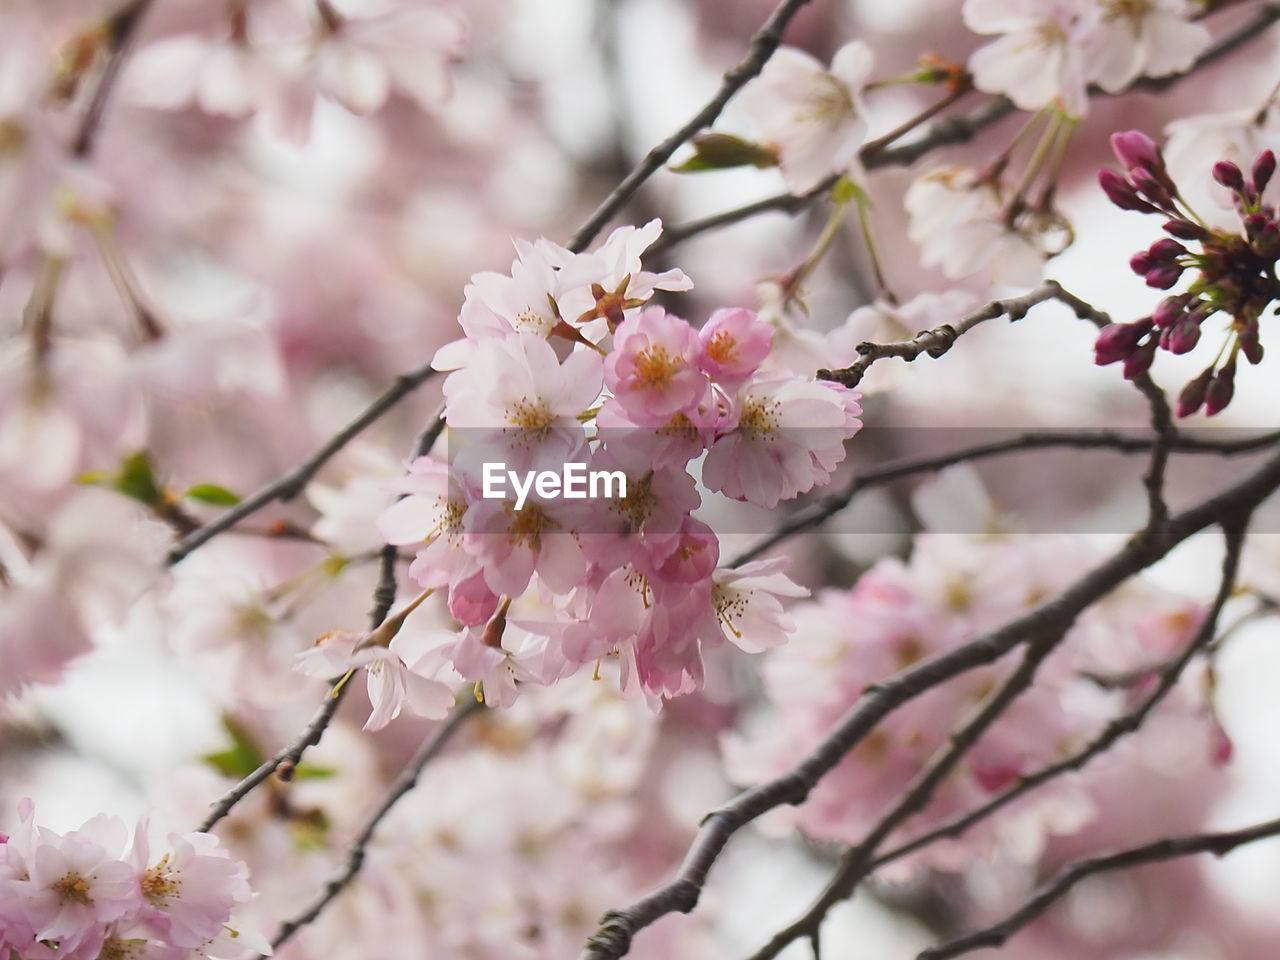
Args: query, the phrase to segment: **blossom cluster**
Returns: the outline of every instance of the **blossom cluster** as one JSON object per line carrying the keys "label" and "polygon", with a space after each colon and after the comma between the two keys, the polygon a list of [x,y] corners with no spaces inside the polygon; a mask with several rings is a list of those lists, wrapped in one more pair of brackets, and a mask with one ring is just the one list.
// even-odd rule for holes
{"label": "blossom cluster", "polygon": [[[437,695],[433,711],[409,690],[461,676],[490,704],[511,703],[520,683],[551,683],[609,656],[619,659],[622,689],[660,698],[688,693],[704,683],[703,651],[729,641],[753,652],[783,642],[789,629],[780,598],[806,594],[782,573],[782,560],[757,561],[735,570],[720,567],[719,537],[695,514],[703,499],[689,467],[698,458],[704,489],[769,508],[827,482],[845,453],[844,444],[860,427],[858,395],[842,386],[769,368],[772,328],[748,309],[717,310],[700,329],[648,301],[656,289],[686,289],[690,282],[680,271],[644,272],[639,256],[660,233],[657,221],[641,229],[619,228],[593,253],[576,254],[548,242],[520,246],[509,276],[481,275],[469,286],[460,319],[467,336],[437,353],[436,365],[452,370],[444,385],[449,460],[418,457],[397,488],[404,496],[383,514],[378,526],[389,543],[419,546],[409,574],[425,591],[444,590],[461,632],[400,632],[401,619],[372,636],[321,643],[322,673],[367,664],[403,678],[380,689],[372,725],[381,726],[406,702],[429,715],[442,715],[449,698]],[[579,461],[626,476],[626,497],[576,501],[531,494],[525,504],[483,496],[482,464],[497,461],[531,471]]]}
{"label": "blossom cluster", "polygon": [[1087,112],[1087,87],[1093,82],[1112,94],[1124,89],[1141,75],[1160,77],[1185,71],[1210,42],[1210,32],[1192,19],[1202,5],[1185,0],[1149,0],[1135,3],[1112,0],[966,0],[963,10],[966,25],[976,33],[1000,35],[971,55],[969,65],[977,88],[1007,96],[1018,106],[1029,111],[1052,105],[1074,119]]}
{"label": "blossom cluster", "polygon": [[[724,740],[727,769],[739,782],[755,783],[786,771],[817,735],[831,727],[867,686],[1007,623],[1061,590],[1098,560],[1097,552],[1075,536],[923,534],[917,537],[909,560],[881,559],[849,590],[829,589],[791,609],[806,642],[769,652],[763,668],[769,713]],[[1128,708],[1149,689],[1152,667],[1175,655],[1191,639],[1203,613],[1197,600],[1135,581],[1084,615],[1038,672],[1033,687],[1017,698],[937,789],[929,806],[897,831],[901,839],[913,837],[983,803],[1041,767],[1075,753],[1105,726],[1109,715]],[[914,699],[890,715],[817,785],[805,804],[782,817],[814,839],[854,842],[901,797],[913,778],[1014,668],[1001,664],[978,669]],[[1052,835],[1074,833],[1102,814],[1085,779],[1060,779],[1016,802],[1003,817],[985,821],[963,836],[931,845],[910,862],[954,870],[976,853],[996,851],[1033,863]],[[1143,736],[1181,740],[1186,764],[1209,771],[1229,757],[1229,743],[1196,694],[1186,689],[1168,703]],[[1103,681],[1115,677],[1134,677],[1131,688]]]}
{"label": "blossom cluster", "polygon": [[11,836],[0,832],[0,951],[30,960],[135,958],[139,960],[230,960],[253,953],[271,953],[269,943],[235,918],[253,897],[244,865],[230,857],[209,834],[170,834],[164,851],[152,851],[146,821],[139,822],[130,845],[128,828],[120,820],[100,814],[75,831],[62,834],[35,825],[33,803],[21,804],[19,822]]}
{"label": "blossom cluster", "polygon": [[[1235,232],[1208,226],[1184,201],[1155,142],[1136,130],[1112,136],[1116,156],[1127,169],[1127,175],[1104,169],[1098,179],[1111,201],[1122,209],[1165,216],[1165,237],[1131,258],[1130,266],[1150,287],[1169,291],[1190,272],[1191,280],[1185,291],[1165,297],[1151,315],[1129,323],[1112,324],[1101,332],[1094,349],[1099,365],[1123,360],[1125,377],[1131,379],[1149,369],[1158,348],[1177,354],[1189,353],[1199,343],[1204,322],[1221,313],[1229,317],[1228,337],[1212,363],[1185,387],[1179,398],[1177,414],[1184,417],[1204,407],[1208,416],[1222,411],[1233,398],[1238,355],[1257,365],[1264,356],[1259,327],[1261,318],[1280,298],[1275,266],[1280,262],[1280,229],[1275,206],[1262,200],[1277,166],[1274,152],[1266,149],[1256,157],[1248,181],[1235,162],[1221,160],[1213,167],[1213,178],[1231,193],[1241,225]],[[1187,243],[1199,244],[1199,251],[1188,248]]]}

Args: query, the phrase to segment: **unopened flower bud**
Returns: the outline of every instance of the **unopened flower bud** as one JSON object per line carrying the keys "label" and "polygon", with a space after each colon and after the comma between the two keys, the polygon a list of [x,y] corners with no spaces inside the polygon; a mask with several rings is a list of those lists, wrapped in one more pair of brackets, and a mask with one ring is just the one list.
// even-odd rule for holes
{"label": "unopened flower bud", "polygon": [[1257,321],[1255,320],[1238,333],[1238,340],[1242,352],[1251,365],[1256,365],[1261,362],[1264,354],[1264,348],[1260,342]]}
{"label": "unopened flower bud", "polygon": [[1234,163],[1228,160],[1221,160],[1214,164],[1212,170],[1214,179],[1220,184],[1235,192],[1240,193],[1244,191],[1244,179],[1240,168]]}
{"label": "unopened flower bud", "polygon": [[1129,265],[1132,271],[1139,276],[1144,276],[1155,267],[1146,251],[1140,251],[1132,256],[1129,261]]}
{"label": "unopened flower bud", "polygon": [[1213,368],[1210,366],[1184,387],[1179,396],[1176,407],[1176,416],[1180,418],[1185,417],[1195,412],[1203,405],[1206,392],[1213,375]]}
{"label": "unopened flower bud", "polygon": [[1253,188],[1259,196],[1264,192],[1276,169],[1277,163],[1275,153],[1269,149],[1261,153],[1255,161],[1252,171]]}
{"label": "unopened flower bud", "polygon": [[1148,254],[1153,264],[1165,264],[1174,262],[1178,256],[1187,252],[1185,247],[1176,240],[1169,238],[1162,238],[1151,245]]}
{"label": "unopened flower bud", "polygon": [[1197,345],[1201,332],[1200,319],[1196,314],[1191,314],[1174,326],[1165,331],[1168,335],[1167,342],[1161,344],[1172,353],[1178,355],[1189,352]]}
{"label": "unopened flower bud", "polygon": [[1127,168],[1141,168],[1153,171],[1163,167],[1163,160],[1158,147],[1150,137],[1138,130],[1131,130],[1114,133],[1110,138],[1112,149],[1120,163]]}
{"label": "unopened flower bud", "polygon": [[1213,416],[1226,407],[1230,402],[1234,393],[1235,361],[1229,361],[1227,365],[1222,368],[1209,384],[1205,396],[1205,412],[1207,416]]}
{"label": "unopened flower bud", "polygon": [[1164,298],[1153,312],[1152,319],[1156,328],[1163,329],[1171,327],[1181,319],[1186,312],[1186,308],[1191,298],[1190,294],[1180,294],[1180,295]]}
{"label": "unopened flower bud", "polygon": [[1123,375],[1125,379],[1132,380],[1144,373],[1149,369],[1153,361],[1157,344],[1156,340],[1149,340],[1132,352],[1125,358],[1123,366]]}
{"label": "unopened flower bud", "polygon": [[1253,213],[1243,217],[1243,222],[1246,234],[1250,240],[1260,237],[1262,233],[1270,221],[1262,213]]}
{"label": "unopened flower bud", "polygon": [[1183,272],[1183,267],[1176,264],[1155,267],[1145,274],[1145,281],[1147,286],[1157,289],[1169,289],[1175,285]]}
{"label": "unopened flower bud", "polygon": [[1127,358],[1137,346],[1138,342],[1151,330],[1150,320],[1125,324],[1113,323],[1103,329],[1095,342],[1095,364],[1105,365]]}
{"label": "unopened flower bud", "polygon": [[1129,171],[1132,182],[1141,195],[1145,197],[1159,209],[1173,211],[1173,193],[1157,178],[1145,170],[1136,169]]}
{"label": "unopened flower bud", "polygon": [[1111,202],[1121,209],[1147,213],[1158,212],[1157,208],[1141,198],[1134,187],[1121,175],[1114,170],[1104,169],[1098,175],[1099,184]]}
{"label": "unopened flower bud", "polygon": [[1209,239],[1211,234],[1205,227],[1188,220],[1176,218],[1166,222],[1162,227],[1166,232],[1179,239],[1201,241]]}

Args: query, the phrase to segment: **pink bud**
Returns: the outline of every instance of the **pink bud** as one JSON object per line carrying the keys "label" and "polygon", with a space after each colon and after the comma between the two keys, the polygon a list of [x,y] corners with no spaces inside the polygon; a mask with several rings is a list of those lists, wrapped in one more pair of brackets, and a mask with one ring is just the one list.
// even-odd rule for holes
{"label": "pink bud", "polygon": [[1196,223],[1183,219],[1171,219],[1162,226],[1165,231],[1175,237],[1185,240],[1192,240],[1201,241],[1209,239],[1211,235],[1207,229]]}
{"label": "pink bud", "polygon": [[1162,329],[1170,327],[1179,321],[1185,313],[1190,298],[1189,294],[1181,294],[1176,296],[1164,298],[1152,313],[1152,319],[1156,327]]}
{"label": "pink bud", "polygon": [[1150,137],[1138,130],[1113,133],[1110,139],[1112,148],[1118,160],[1126,168],[1141,168],[1154,171],[1163,167],[1163,161],[1158,147]]}
{"label": "pink bud", "polygon": [[1131,353],[1125,358],[1123,366],[1123,375],[1125,379],[1132,380],[1144,373],[1149,369],[1153,361],[1157,344],[1155,340],[1149,340]]}
{"label": "pink bud", "polygon": [[1186,248],[1179,242],[1171,238],[1162,238],[1152,244],[1147,252],[1153,264],[1161,264],[1172,263],[1178,256],[1187,252]]}
{"label": "pink bud", "polygon": [[1182,418],[1194,413],[1203,405],[1206,391],[1213,374],[1213,368],[1210,366],[1184,387],[1179,396],[1175,412],[1177,417]]}
{"label": "pink bud", "polygon": [[1221,160],[1213,165],[1213,177],[1220,184],[1236,192],[1244,192],[1244,179],[1240,168],[1233,162],[1226,160]]}
{"label": "pink bud", "polygon": [[1201,334],[1200,318],[1193,313],[1167,331],[1169,333],[1168,342],[1164,344],[1171,353],[1178,355],[1190,352],[1197,344]]}
{"label": "pink bud", "polygon": [[1141,339],[1151,328],[1150,321],[1125,324],[1113,323],[1103,329],[1095,342],[1095,364],[1106,365],[1127,358],[1134,350]]}
{"label": "pink bud", "polygon": [[1183,268],[1177,264],[1155,267],[1145,275],[1145,281],[1147,286],[1157,289],[1169,289],[1175,285],[1183,272]]}
{"label": "pink bud", "polygon": [[1099,172],[1098,179],[1101,187],[1110,201],[1121,209],[1147,213],[1158,212],[1156,208],[1139,197],[1134,187],[1120,174],[1110,169],[1105,169]]}
{"label": "pink bud", "polygon": [[1205,411],[1207,416],[1213,416],[1226,407],[1230,402],[1234,393],[1234,385],[1235,367],[1233,362],[1229,362],[1210,383],[1206,392],[1205,401]]}
{"label": "pink bud", "polygon": [[1276,169],[1277,163],[1275,153],[1269,149],[1259,155],[1255,161],[1252,171],[1253,187],[1259,196],[1263,193]]}

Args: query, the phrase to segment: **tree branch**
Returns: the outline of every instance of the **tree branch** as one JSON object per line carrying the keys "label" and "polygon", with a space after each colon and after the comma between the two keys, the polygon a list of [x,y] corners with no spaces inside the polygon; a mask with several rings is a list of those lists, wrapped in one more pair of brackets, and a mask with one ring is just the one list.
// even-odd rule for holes
{"label": "tree branch", "polygon": [[1280,456],[1275,456],[1239,483],[1172,517],[1157,535],[1132,537],[1119,551],[1057,595],[996,630],[956,648],[933,655],[868,688],[813,749],[787,773],[747,790],[705,817],[675,877],[629,907],[606,914],[597,933],[590,938],[579,960],[615,960],[626,953],[633,935],[669,912],[689,912],[696,905],[710,869],[734,833],[766,812],[781,805],[802,803],[815,785],[889,713],[920,694],[971,669],[992,663],[1020,644],[1067,629],[1081,612],[1131,577],[1167,555],[1178,543],[1213,524],[1236,525],[1280,486]]}
{"label": "tree branch", "polygon": [[1040,888],[1021,906],[1000,922],[920,953],[916,960],[945,960],[980,948],[1001,946],[1015,933],[1043,913],[1078,882],[1098,873],[1130,868],[1200,853],[1222,856],[1240,846],[1280,834],[1280,818],[1234,831],[1167,838],[1114,853],[1074,862]]}
{"label": "tree branch", "polygon": [[128,54],[129,48],[141,22],[152,5],[153,0],[131,0],[109,17],[106,23],[106,62],[99,77],[87,109],[81,120],[71,146],[73,157],[86,158],[91,152],[110,97]]}
{"label": "tree branch", "polygon": [[948,836],[956,836],[1021,795],[1068,772],[1078,770],[1127,735],[1136,731],[1176,684],[1186,666],[1213,639],[1222,610],[1234,591],[1243,541],[1243,520],[1224,527],[1225,553],[1219,587],[1210,610],[1181,654],[1161,670],[1157,685],[1133,711],[1113,719],[1098,737],[1072,756],[1020,777],[1016,783],[982,806],[872,860],[881,843],[911,815],[924,809],[941,781],[1017,695],[1030,686],[1036,667],[1061,639],[1050,636],[1028,648],[1022,664],[989,699],[976,716],[955,735],[945,752],[933,760],[908,786],[901,801],[871,829],[859,844],[846,850],[831,881],[803,915],[774,937],[749,960],[770,960],[792,941],[805,936],[815,940],[830,908],[850,895],[863,879],[879,867]]}
{"label": "tree branch", "polygon": [[664,165],[680,146],[701,130],[714,122],[733,95],[760,72],[781,43],[782,34],[790,21],[810,0],[784,0],[752,38],[747,57],[724,75],[720,86],[713,98],[676,132],[650,150],[640,162],[615,188],[571,239],[568,248],[575,252],[582,252],[644,182]]}
{"label": "tree branch", "polygon": [[917,334],[909,340],[886,343],[862,342],[856,348],[861,357],[849,366],[838,370],[820,369],[815,373],[818,378],[838,382],[847,387],[856,387],[874,363],[888,357],[897,357],[911,363],[923,353],[937,359],[949,351],[959,337],[985,321],[1008,315],[1011,321],[1021,320],[1033,306],[1051,299],[1058,299],[1063,290],[1056,281],[1049,280],[1024,295],[1006,300],[994,300],[954,324],[946,324]]}
{"label": "tree branch", "polygon": [[[263,487],[215,519],[203,525],[177,542],[167,555],[167,564],[174,565],[219,534],[271,503],[294,499],[322,467],[352,440],[437,372],[428,363],[398,376],[386,390],[307,459],[279,478]],[[434,439],[444,427],[438,416],[428,429]]]}
{"label": "tree branch", "polygon": [[474,697],[465,696],[447,719],[423,742],[418,751],[390,788],[383,800],[367,820],[349,847],[343,869],[329,881],[314,901],[296,916],[283,923],[271,942],[272,949],[277,949],[292,937],[299,929],[314,921],[341,892],[355,879],[363,864],[368,845],[381,822],[401,799],[415,787],[424,769],[440,752],[468,717],[483,707]]}

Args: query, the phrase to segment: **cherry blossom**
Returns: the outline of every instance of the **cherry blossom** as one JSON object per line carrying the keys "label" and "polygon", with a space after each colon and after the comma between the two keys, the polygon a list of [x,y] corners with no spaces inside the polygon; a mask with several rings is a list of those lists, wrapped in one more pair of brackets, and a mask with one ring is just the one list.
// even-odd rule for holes
{"label": "cherry blossom", "polygon": [[771,57],[759,76],[739,94],[739,106],[760,131],[761,139],[777,154],[779,166],[789,189],[798,195],[813,189],[830,175],[850,173],[868,131],[861,95],[872,69],[872,52],[867,45],[856,40],[840,48],[833,56],[829,70],[805,51],[783,46]]}

